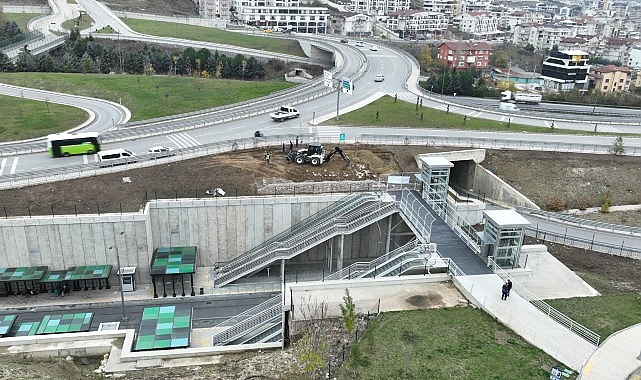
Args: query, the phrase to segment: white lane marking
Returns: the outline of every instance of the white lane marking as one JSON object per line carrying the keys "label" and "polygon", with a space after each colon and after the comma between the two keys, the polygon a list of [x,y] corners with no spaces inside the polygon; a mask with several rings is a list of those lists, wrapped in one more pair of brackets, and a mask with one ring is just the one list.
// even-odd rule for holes
{"label": "white lane marking", "polygon": [[2,176],[6,165],[7,159],[8,158],[4,158],[0,164],[0,176]]}
{"label": "white lane marking", "polygon": [[83,162],[84,164],[88,164],[89,162],[88,155],[83,155]]}
{"label": "white lane marking", "polygon": [[14,157],[10,172],[11,175],[15,174],[17,166],[18,160],[19,160],[19,156],[15,156],[17,157]]}
{"label": "white lane marking", "polygon": [[179,134],[172,135],[168,135],[167,138],[173,143],[182,148],[190,147],[195,146],[201,145],[198,141],[189,135],[185,133],[177,133]]}

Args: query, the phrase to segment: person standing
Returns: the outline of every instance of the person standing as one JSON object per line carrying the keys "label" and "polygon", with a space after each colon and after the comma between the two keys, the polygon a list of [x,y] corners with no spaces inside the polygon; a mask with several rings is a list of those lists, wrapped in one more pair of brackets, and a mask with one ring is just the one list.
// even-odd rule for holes
{"label": "person standing", "polygon": [[293,150],[293,143],[290,139],[289,146],[290,151]]}
{"label": "person standing", "polygon": [[285,143],[283,141],[282,146],[282,152],[285,153],[286,151]]}
{"label": "person standing", "polygon": [[265,160],[266,164],[269,164],[270,158],[270,156],[269,151],[266,151],[265,154]]}
{"label": "person standing", "polygon": [[513,285],[512,281],[510,280],[512,279],[508,279],[507,284],[507,296],[509,297],[511,289]]}
{"label": "person standing", "polygon": [[508,295],[508,287],[507,283],[504,283],[502,286],[502,295],[501,299],[504,300],[506,300]]}

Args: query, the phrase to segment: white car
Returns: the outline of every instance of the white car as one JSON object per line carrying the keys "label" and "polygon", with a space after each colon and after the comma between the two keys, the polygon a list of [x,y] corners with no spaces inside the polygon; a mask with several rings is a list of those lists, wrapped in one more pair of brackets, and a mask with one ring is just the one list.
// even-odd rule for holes
{"label": "white car", "polygon": [[375,76],[374,81],[376,82],[380,82],[384,81],[384,76],[383,74],[379,74]]}
{"label": "white car", "polygon": [[376,51],[378,50],[376,46],[375,45],[371,45],[370,48],[371,51]]}
{"label": "white car", "polygon": [[167,157],[175,155],[172,148],[167,147],[163,146],[154,146],[148,149],[148,154],[152,156],[154,158],[158,158]]}

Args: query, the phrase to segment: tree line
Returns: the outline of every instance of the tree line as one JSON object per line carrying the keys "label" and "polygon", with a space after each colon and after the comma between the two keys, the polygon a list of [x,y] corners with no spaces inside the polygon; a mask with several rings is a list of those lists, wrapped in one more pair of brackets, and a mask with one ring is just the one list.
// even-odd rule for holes
{"label": "tree line", "polygon": [[0,46],[7,46],[19,42],[25,38],[23,33],[18,24],[14,21],[9,21],[5,19],[1,7],[0,8]]}
{"label": "tree line", "polygon": [[125,41],[99,43],[91,35],[85,38],[80,36],[77,28],[71,32],[68,40],[58,49],[35,56],[24,46],[13,64],[6,55],[0,52],[0,71],[27,72],[103,73],[122,73],[152,75],[158,74],[235,79],[263,79],[266,74],[265,65],[253,57],[246,57],[241,54],[229,56],[203,48],[199,50],[189,47],[181,51]]}

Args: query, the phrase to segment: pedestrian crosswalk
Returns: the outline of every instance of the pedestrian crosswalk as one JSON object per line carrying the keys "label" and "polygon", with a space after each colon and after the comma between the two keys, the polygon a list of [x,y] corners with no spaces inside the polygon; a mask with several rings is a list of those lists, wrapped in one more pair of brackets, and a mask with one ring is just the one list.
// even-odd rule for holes
{"label": "pedestrian crosswalk", "polygon": [[10,158],[3,158],[0,162],[0,176],[4,175],[5,174],[11,174],[11,175],[15,174],[19,158],[17,155],[16,157]]}
{"label": "pedestrian crosswalk", "polygon": [[595,132],[600,132],[619,133],[623,133],[619,129],[609,125],[598,125],[598,123],[595,127]]}
{"label": "pedestrian crosswalk", "polygon": [[322,142],[327,141],[335,142],[339,141],[341,131],[340,127],[332,126],[317,126],[317,139]]}
{"label": "pedestrian crosswalk", "polygon": [[186,148],[200,145],[202,144],[188,134],[183,132],[184,133],[179,133],[172,135],[168,135],[167,138],[179,148]]}

